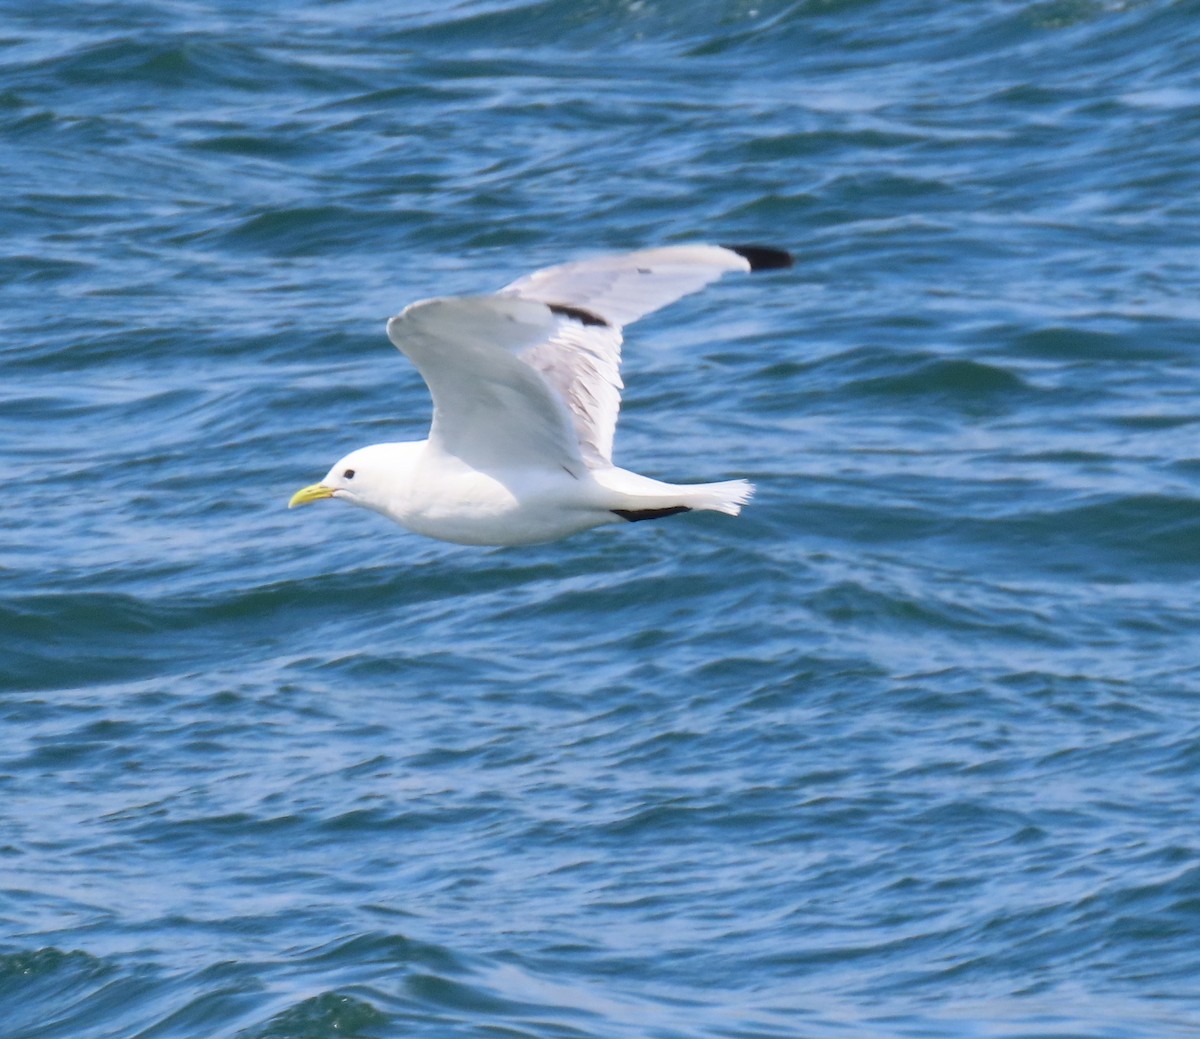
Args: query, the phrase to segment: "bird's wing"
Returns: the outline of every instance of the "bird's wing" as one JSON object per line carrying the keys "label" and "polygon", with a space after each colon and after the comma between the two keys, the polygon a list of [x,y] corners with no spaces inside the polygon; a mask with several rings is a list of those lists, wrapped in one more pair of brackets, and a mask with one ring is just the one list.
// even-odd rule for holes
{"label": "bird's wing", "polygon": [[434,407],[429,444],[483,470],[559,466],[576,473],[584,468],[569,409],[537,370],[519,359],[519,355],[551,340],[569,320],[538,301],[492,296],[431,299],[414,303],[387,323],[388,338],[414,363],[430,389]]}
{"label": "bird's wing", "polygon": [[790,266],[791,258],[782,251],[757,247],[700,245],[661,248],[561,265],[530,274],[490,296],[441,298],[414,303],[388,322],[388,338],[413,361],[428,385],[435,405],[429,442],[480,469],[558,465],[570,471],[609,466],[622,385],[620,371],[621,327],[706,285],[730,270],[746,271]]}
{"label": "bird's wing", "polygon": [[707,285],[729,270],[747,271],[791,266],[791,256],[780,250],[749,246],[690,245],[658,248],[620,255],[594,258],[544,269],[519,279],[499,291],[499,297],[542,302],[564,320],[555,335],[520,352],[520,359],[540,372],[569,408],[583,458],[589,467],[610,467],[614,435],[623,385],[620,375],[622,327]]}

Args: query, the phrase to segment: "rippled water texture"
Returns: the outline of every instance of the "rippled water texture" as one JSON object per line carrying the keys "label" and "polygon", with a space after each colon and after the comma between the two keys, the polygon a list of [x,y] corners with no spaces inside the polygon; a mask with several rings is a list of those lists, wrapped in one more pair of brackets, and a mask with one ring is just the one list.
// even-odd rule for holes
{"label": "rippled water texture", "polygon": [[[0,276],[0,434],[5,490],[0,519],[0,1034],[18,1036],[1194,1035],[1200,1028],[1200,713],[1196,591],[1199,576],[1200,4],[1191,1],[477,0],[462,3],[0,2],[3,240]],[[384,338],[384,319],[414,298],[493,289],[536,267],[601,252],[696,240],[775,243],[796,251],[794,271],[733,278],[630,329],[618,463],[666,479],[753,478],[760,493],[740,519],[700,514],[593,532],[536,549],[471,549],[424,540],[338,503],[287,513],[286,498],[354,446],[424,436],[430,404],[422,382]]]}

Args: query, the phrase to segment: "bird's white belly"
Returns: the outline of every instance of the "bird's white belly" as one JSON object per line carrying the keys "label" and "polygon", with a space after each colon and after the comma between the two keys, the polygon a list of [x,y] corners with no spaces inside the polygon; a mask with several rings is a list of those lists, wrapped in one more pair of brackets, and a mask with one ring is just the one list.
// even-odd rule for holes
{"label": "bird's white belly", "polygon": [[494,475],[466,468],[456,472],[441,472],[431,478],[418,479],[408,489],[408,493],[384,513],[411,531],[443,540],[470,545],[519,545],[551,541],[606,523],[618,521],[618,517],[591,500],[590,479],[578,480],[564,471],[560,476],[552,472]]}

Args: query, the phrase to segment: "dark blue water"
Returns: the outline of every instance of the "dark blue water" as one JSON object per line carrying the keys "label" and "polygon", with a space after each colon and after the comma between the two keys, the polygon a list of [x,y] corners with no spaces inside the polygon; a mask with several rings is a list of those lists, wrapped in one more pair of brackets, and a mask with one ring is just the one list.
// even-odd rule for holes
{"label": "dark blue water", "polygon": [[[1195,1035],[1200,1027],[1200,3],[1163,1],[473,0],[462,3],[6,3],[0,4],[0,465],[0,1034],[19,1036]],[[740,519],[701,514],[594,532],[535,549],[473,549],[426,541],[338,503],[287,513],[287,496],[362,443],[424,437],[430,405],[421,380],[384,338],[384,320],[414,298],[494,289],[533,268],[601,252],[703,240],[766,242],[795,250],[795,270],[724,282],[630,329],[617,463],[665,479],[753,478],[760,493]]]}

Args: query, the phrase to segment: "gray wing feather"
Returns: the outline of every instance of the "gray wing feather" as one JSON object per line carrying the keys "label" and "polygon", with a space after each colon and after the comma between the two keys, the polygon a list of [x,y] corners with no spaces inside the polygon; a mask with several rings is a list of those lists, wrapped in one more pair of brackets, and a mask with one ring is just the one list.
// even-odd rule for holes
{"label": "gray wing feather", "polygon": [[520,353],[547,342],[562,321],[543,304],[494,296],[454,297],[416,302],[388,322],[387,333],[394,345],[410,358],[428,384],[435,409],[429,436],[430,443],[483,471],[529,466],[560,466],[576,472],[583,466],[569,408],[538,371],[520,359]]}
{"label": "gray wing feather", "polygon": [[692,244],[583,260],[541,270],[521,278],[491,296],[434,299],[413,304],[388,323],[388,338],[413,361],[429,386],[435,407],[429,441],[481,468],[555,463],[574,472],[581,463],[593,468],[609,468],[623,382],[620,375],[622,327],[707,285],[728,271],[781,265],[782,251]]}
{"label": "gray wing feather", "polygon": [[543,302],[565,318],[549,341],[520,353],[521,359],[542,373],[570,409],[584,460],[592,469],[610,466],[623,382],[620,375],[622,327],[703,287],[730,270],[750,271],[752,265],[739,253],[719,246],[699,245],[660,248],[620,255],[594,258],[544,269],[521,278],[502,289],[497,295]]}

